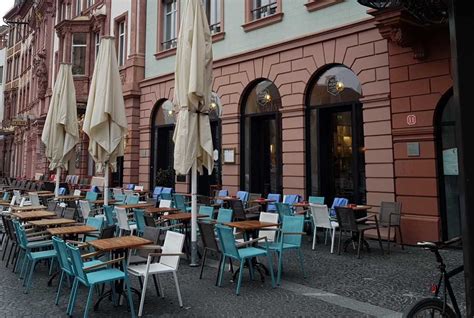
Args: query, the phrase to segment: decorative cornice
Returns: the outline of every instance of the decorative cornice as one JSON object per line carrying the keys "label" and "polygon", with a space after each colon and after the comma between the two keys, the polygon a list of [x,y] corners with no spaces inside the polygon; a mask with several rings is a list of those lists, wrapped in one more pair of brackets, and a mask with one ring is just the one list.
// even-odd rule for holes
{"label": "decorative cornice", "polygon": [[431,141],[435,139],[435,131],[434,127],[415,127],[411,128],[393,129],[392,131],[393,141],[396,142],[423,141]]}

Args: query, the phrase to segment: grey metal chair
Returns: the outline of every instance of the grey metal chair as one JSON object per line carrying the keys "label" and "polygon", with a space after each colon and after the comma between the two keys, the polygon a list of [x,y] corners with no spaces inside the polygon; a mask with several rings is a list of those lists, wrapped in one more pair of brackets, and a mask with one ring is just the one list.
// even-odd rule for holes
{"label": "grey metal chair", "polygon": [[[400,202],[381,202],[381,205],[378,220],[379,226],[387,231],[382,231],[382,234],[386,234],[387,244],[388,253],[390,254],[390,243],[392,239],[391,233],[391,229],[393,226],[395,231],[393,240],[397,243],[397,238],[399,239],[402,250],[404,247],[401,229],[400,223],[401,219],[401,208],[402,206]],[[398,230],[398,235],[396,231],[396,230]]]}

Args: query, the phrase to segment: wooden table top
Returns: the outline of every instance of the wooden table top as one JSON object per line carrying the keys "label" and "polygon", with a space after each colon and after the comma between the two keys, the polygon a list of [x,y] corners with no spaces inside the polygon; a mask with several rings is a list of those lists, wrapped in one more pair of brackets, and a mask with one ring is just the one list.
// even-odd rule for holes
{"label": "wooden table top", "polygon": [[38,197],[53,197],[56,195],[53,193],[36,193]]}
{"label": "wooden table top", "polygon": [[[104,201],[106,200],[103,199],[100,199],[96,200],[90,201],[90,203],[98,205],[104,205]],[[108,202],[109,204],[113,204],[117,202],[117,200],[113,199],[109,199]]]}
{"label": "wooden table top", "polygon": [[116,205],[116,207],[121,208],[131,209],[134,208],[144,208],[151,207],[155,205],[155,203],[137,203],[139,204],[134,204],[120,205]]}
{"label": "wooden table top", "polygon": [[28,223],[35,226],[41,226],[46,227],[50,226],[63,225],[76,223],[76,221],[71,219],[59,218],[55,219],[44,219],[33,221],[29,221]]}
{"label": "wooden table top", "polygon": [[229,201],[240,200],[239,198],[230,196],[220,196],[213,198],[216,200]]}
{"label": "wooden table top", "polygon": [[[178,213],[174,214],[166,215],[162,216],[162,219],[171,220],[176,220],[186,222],[191,220],[191,213]],[[208,217],[208,215],[198,214],[197,213],[197,218],[203,218]]]}
{"label": "wooden table top", "polygon": [[29,220],[53,217],[57,215],[53,212],[41,210],[36,211],[22,212],[12,213],[12,217],[13,216],[21,220]]}
{"label": "wooden table top", "polygon": [[0,200],[0,205],[10,205],[10,201],[2,200]]}
{"label": "wooden table top", "polygon": [[272,199],[257,199],[250,201],[253,203],[258,203],[263,204],[276,202],[276,200]]}
{"label": "wooden table top", "polygon": [[38,194],[53,194],[54,196],[54,192],[45,190],[40,190],[42,191],[31,191]]}
{"label": "wooden table top", "polygon": [[365,205],[361,205],[351,206],[349,205],[344,207],[349,208],[350,208],[356,211],[368,210],[372,208],[372,206]]}
{"label": "wooden table top", "polygon": [[181,211],[181,210],[177,208],[159,207],[149,207],[145,209],[145,212],[151,214],[159,214],[169,212],[169,213],[173,213]]}
{"label": "wooden table top", "polygon": [[91,232],[98,230],[94,227],[85,225],[80,225],[76,226],[72,226],[62,227],[50,228],[46,230],[52,235],[58,235],[56,236],[66,235],[79,234]]}
{"label": "wooden table top", "polygon": [[20,212],[25,211],[42,210],[44,210],[46,207],[42,205],[37,206],[33,206],[31,205],[29,206],[22,206],[24,207],[17,206],[13,206],[10,208],[14,211]]}
{"label": "wooden table top", "polygon": [[192,197],[192,194],[186,193],[177,193],[175,194],[181,195],[185,197],[190,197],[188,198]]}
{"label": "wooden table top", "polygon": [[272,227],[278,226],[278,223],[264,222],[263,222],[256,220],[248,220],[244,221],[239,221],[227,223],[224,223],[225,225],[239,229],[245,231],[249,231],[261,229],[261,228]]}
{"label": "wooden table top", "polygon": [[87,242],[95,248],[99,250],[106,251],[135,248],[144,245],[151,244],[152,241],[139,237],[135,236],[123,236],[119,237],[105,239],[100,239]]}
{"label": "wooden table top", "polygon": [[309,203],[305,202],[297,202],[299,203],[294,203],[293,206],[296,207],[307,208],[311,205]]}
{"label": "wooden table top", "polygon": [[57,200],[67,201],[68,200],[77,200],[85,198],[84,196],[67,195],[62,195],[57,197]]}

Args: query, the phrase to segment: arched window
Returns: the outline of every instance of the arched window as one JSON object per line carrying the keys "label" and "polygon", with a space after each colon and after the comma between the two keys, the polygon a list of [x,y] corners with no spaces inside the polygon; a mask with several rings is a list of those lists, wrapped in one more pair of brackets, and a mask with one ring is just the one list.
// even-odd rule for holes
{"label": "arched window", "polygon": [[282,166],[281,143],[281,115],[279,111],[281,107],[281,98],[278,89],[273,82],[266,80],[261,80],[250,87],[243,101],[241,110],[242,114],[241,125],[241,159],[240,163],[241,175],[241,188],[254,193],[259,193],[263,195],[270,193],[281,193],[282,189]]}
{"label": "arched window", "polygon": [[331,204],[334,197],[345,197],[351,202],[362,203],[366,202],[364,147],[362,112],[362,106],[359,101],[361,94],[361,85],[356,75],[345,66],[337,65],[327,69],[316,78],[311,85],[307,97],[306,127],[307,181],[307,191],[309,195],[325,196],[327,204]]}
{"label": "arched window", "polygon": [[151,142],[151,148],[150,183],[153,189],[156,186],[174,187],[174,171],[173,167],[174,163],[174,148],[173,135],[175,124],[175,115],[173,111],[173,106],[172,102],[166,99],[162,99],[156,103],[152,117]]}

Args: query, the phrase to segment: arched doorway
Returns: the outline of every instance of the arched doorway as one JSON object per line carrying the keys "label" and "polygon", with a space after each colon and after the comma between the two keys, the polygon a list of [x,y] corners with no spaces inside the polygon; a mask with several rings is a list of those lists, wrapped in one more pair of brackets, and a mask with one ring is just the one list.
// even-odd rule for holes
{"label": "arched doorway", "polygon": [[461,223],[460,210],[459,191],[458,150],[458,146],[456,134],[457,129],[456,114],[456,109],[451,90],[442,101],[438,107],[436,119],[437,143],[438,167],[439,175],[440,211],[442,223],[442,235],[444,240],[448,240],[461,234]]}
{"label": "arched doorway", "polygon": [[244,190],[265,195],[269,193],[282,193],[282,165],[281,142],[281,115],[279,111],[281,107],[281,98],[278,89],[273,82],[263,79],[252,85],[244,97],[241,109],[241,158],[240,162],[241,176],[241,186]]}
{"label": "arched doorway", "polygon": [[150,177],[151,190],[156,186],[174,187],[175,177],[173,166],[174,160],[174,148],[173,135],[175,124],[175,119],[172,102],[166,99],[162,99],[156,103],[152,117],[151,142],[151,154]]}
{"label": "arched doorway", "polygon": [[[222,111],[222,107],[220,99],[216,93],[212,92],[211,101],[209,108],[209,117],[212,137],[213,141],[214,151],[217,152],[216,160],[214,162],[214,168],[213,172],[209,176],[207,169],[203,167],[203,174],[198,176],[198,192],[200,195],[211,196],[211,186],[215,185],[219,187],[222,183],[221,178],[221,158],[219,154],[221,153],[221,138],[222,134],[221,129],[221,122],[220,118]],[[191,192],[191,189],[188,190]]]}
{"label": "arched doorway", "polygon": [[344,197],[355,203],[366,203],[366,197],[364,145],[362,111],[362,106],[359,101],[361,94],[361,85],[356,75],[347,67],[340,65],[334,65],[324,70],[311,84],[307,96],[306,120],[307,190],[308,195],[317,195],[326,197],[326,201],[330,205],[334,197]]}

